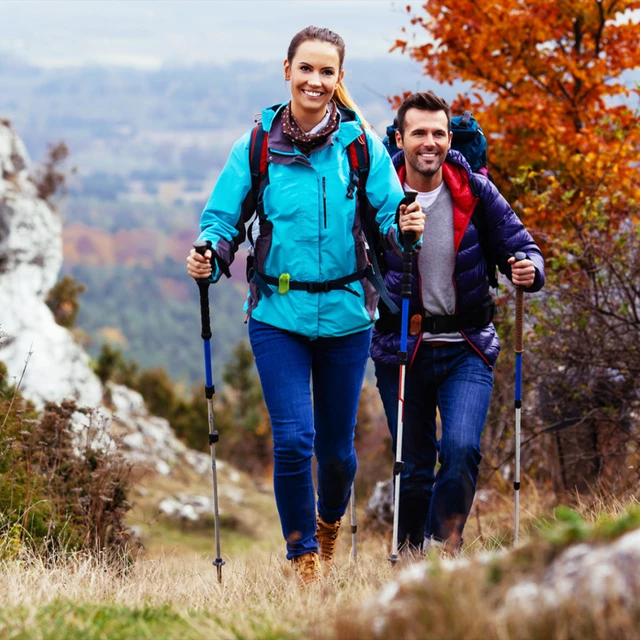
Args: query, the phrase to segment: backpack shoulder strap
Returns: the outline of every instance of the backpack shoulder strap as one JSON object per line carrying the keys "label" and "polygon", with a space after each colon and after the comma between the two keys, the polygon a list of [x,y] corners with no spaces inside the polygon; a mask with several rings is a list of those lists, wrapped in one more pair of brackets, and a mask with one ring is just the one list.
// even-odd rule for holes
{"label": "backpack shoulder strap", "polygon": [[254,243],[253,234],[253,226],[257,216],[259,219],[263,214],[263,205],[261,195],[262,190],[268,181],[268,134],[264,129],[260,122],[252,129],[249,153],[249,158],[251,177],[251,211],[250,215],[255,211],[256,215],[252,217],[248,229],[247,236],[252,247]]}
{"label": "backpack shoulder strap", "polygon": [[347,196],[352,199],[355,187],[358,187],[360,194],[366,194],[366,185],[370,167],[370,159],[368,146],[365,132],[363,126],[362,133],[356,139],[347,146],[347,153],[351,174],[351,178]]}
{"label": "backpack shoulder strap", "polygon": [[252,129],[249,157],[252,183],[252,191],[256,201],[261,185],[267,174],[268,135],[260,123]]}
{"label": "backpack shoulder strap", "polygon": [[[479,197],[478,202],[471,216],[471,220],[478,231],[481,249],[487,265],[489,284],[491,288],[498,289],[499,285],[496,272],[497,266],[489,251],[488,242],[489,232],[486,217],[485,207],[481,197]],[[474,186],[474,191],[478,190],[477,182]],[[472,180],[474,181],[478,179],[472,175]]]}
{"label": "backpack shoulder strap", "polygon": [[378,254],[381,249],[378,231],[374,223],[375,211],[371,206],[366,194],[366,186],[370,168],[370,157],[366,134],[363,126],[360,136],[348,145],[347,153],[350,169],[350,182],[346,196],[353,199],[355,187],[358,187],[360,219],[363,231],[369,248],[368,255],[370,262],[366,271],[366,277],[376,290],[380,298],[393,314],[399,313],[399,309],[389,296],[379,265]]}

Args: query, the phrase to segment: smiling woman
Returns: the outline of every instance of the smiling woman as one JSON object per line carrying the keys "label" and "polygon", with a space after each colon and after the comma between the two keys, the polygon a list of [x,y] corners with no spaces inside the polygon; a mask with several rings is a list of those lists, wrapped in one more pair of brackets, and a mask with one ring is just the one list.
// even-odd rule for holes
{"label": "smiling woman", "polygon": [[[331,30],[308,26],[292,39],[283,72],[291,87],[291,101],[263,110],[261,123],[236,142],[202,215],[200,241],[204,256],[193,250],[187,260],[190,276],[215,282],[227,271],[245,234],[245,224],[257,210],[260,223],[249,278],[249,295],[245,308],[249,321],[249,335],[270,417],[274,444],[274,489],[288,556],[303,584],[319,579],[319,555],[327,569],[332,563],[341,519],[346,509],[357,466],[354,444],[356,414],[369,351],[372,324],[377,317],[377,294],[371,282],[361,216],[368,215],[388,247],[399,250],[395,217],[404,193],[383,144],[365,126],[343,84],[344,40]],[[417,203],[408,208],[400,205],[402,230],[421,234],[425,222]],[[351,163],[358,152],[368,157],[369,173],[365,181]],[[311,457],[315,454],[318,463],[317,502],[312,476]],[[373,207],[360,207],[356,189],[364,194]]]}

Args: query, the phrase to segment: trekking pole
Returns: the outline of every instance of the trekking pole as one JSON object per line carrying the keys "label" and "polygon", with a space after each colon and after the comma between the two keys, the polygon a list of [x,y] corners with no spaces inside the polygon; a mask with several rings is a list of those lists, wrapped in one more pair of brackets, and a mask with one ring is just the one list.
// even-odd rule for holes
{"label": "trekking pole", "polygon": [[355,564],[357,561],[357,525],[356,514],[355,491],[355,483],[353,483],[351,488],[350,507],[351,528],[352,540],[352,545],[351,556]]}
{"label": "trekking pole", "polygon": [[[521,420],[522,392],[522,364],[523,342],[524,302],[524,290],[520,287],[516,287],[516,296],[515,329],[514,343],[515,361],[515,458],[514,485],[514,546],[518,543],[519,533],[519,505],[520,477]],[[516,262],[526,259],[526,254],[516,251],[515,256]]]}
{"label": "trekking pole", "polygon": [[[215,390],[212,379],[210,340],[212,335],[211,331],[208,290],[210,283],[208,279],[200,279],[196,281],[199,289],[200,297],[201,324],[202,328],[201,335],[204,345],[205,383],[205,393],[207,400],[208,414],[209,441],[211,456],[211,461],[213,488],[215,537],[216,545],[216,557],[212,564],[216,567],[218,582],[222,583],[222,567],[226,562],[221,558],[220,543],[218,491],[215,445],[219,440],[219,435],[214,426],[213,397]],[[205,252],[211,247],[210,243],[205,241],[196,241],[193,245],[197,253],[204,256]]]}
{"label": "trekking pole", "polygon": [[[398,407],[396,445],[396,453],[393,470],[395,484],[392,552],[388,559],[394,565],[398,560],[398,544],[399,510],[401,475],[404,465],[402,458],[402,449],[404,418],[404,402],[405,380],[407,357],[407,343],[409,312],[409,303],[411,295],[411,272],[412,268],[414,235],[411,231],[403,234],[403,268],[401,292],[402,300],[400,349],[398,353],[399,373]],[[407,190],[402,203],[408,206],[415,201],[418,192]]]}

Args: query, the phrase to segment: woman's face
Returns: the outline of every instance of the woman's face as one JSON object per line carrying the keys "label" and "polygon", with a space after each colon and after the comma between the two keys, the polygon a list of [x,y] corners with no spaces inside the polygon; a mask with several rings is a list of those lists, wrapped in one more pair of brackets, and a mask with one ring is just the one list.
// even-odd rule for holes
{"label": "woman's face", "polygon": [[285,60],[284,65],[285,79],[291,82],[292,109],[302,114],[324,117],[327,105],[331,99],[336,87],[343,77],[344,71],[340,69],[340,61],[338,49],[332,44],[316,40],[311,40],[301,43],[292,61]]}

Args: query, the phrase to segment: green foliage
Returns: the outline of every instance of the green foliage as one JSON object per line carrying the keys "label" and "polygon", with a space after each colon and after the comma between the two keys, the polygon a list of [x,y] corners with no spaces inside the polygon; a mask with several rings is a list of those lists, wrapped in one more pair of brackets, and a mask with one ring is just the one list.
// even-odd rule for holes
{"label": "green foliage", "polygon": [[622,515],[616,516],[605,514],[599,518],[595,525],[593,530],[592,539],[597,540],[610,540],[624,534],[626,532],[640,527],[640,505],[636,505],[627,509]]}
{"label": "green foliage", "polygon": [[113,640],[128,640],[134,638],[179,638],[183,640],[196,640],[203,637],[202,633],[194,628],[194,622],[200,622],[208,616],[204,614],[186,615],[175,612],[168,605],[156,607],[131,607],[89,603],[83,604],[67,601],[57,600],[52,603],[39,608],[35,614],[24,609],[12,610],[10,614],[0,611],[0,630],[4,637],[10,637],[15,640],[25,640],[37,637],[42,640],[99,640],[106,638]]}
{"label": "green foliage", "polygon": [[105,343],[101,347],[97,358],[92,364],[94,370],[103,384],[110,380],[118,384],[122,384],[131,387],[134,385],[138,374],[138,367],[135,362],[126,360],[121,350]]}
{"label": "green foliage", "polygon": [[86,287],[69,275],[65,275],[49,292],[46,299],[46,303],[53,313],[57,324],[69,329],[74,327],[80,308],[79,300],[78,299],[79,295],[86,291]]}
{"label": "green foliage", "polygon": [[606,513],[598,517],[594,522],[590,522],[585,516],[566,506],[560,506],[554,510],[553,518],[544,522],[540,528],[539,538],[555,546],[563,547],[575,542],[605,542],[616,538],[627,532],[640,527],[640,504],[633,504],[620,514],[612,514]]}
{"label": "green foliage", "polygon": [[554,520],[541,530],[541,538],[555,546],[564,546],[571,543],[584,541],[589,534],[590,528],[583,516],[568,507],[560,506],[554,510]]}
{"label": "green foliage", "polygon": [[150,412],[161,417],[170,418],[175,410],[176,401],[174,388],[174,384],[165,370],[160,368],[156,368],[151,370],[142,371],[135,382],[135,388],[141,393]]}
{"label": "green foliage", "polygon": [[0,360],[0,399],[4,400],[10,397],[13,392],[13,386],[9,384],[7,377],[8,375],[8,371],[6,365]]}
{"label": "green foliage", "polygon": [[[197,450],[208,449],[208,438],[207,434],[208,416],[206,399],[204,393],[204,385],[194,385],[188,398],[177,397],[174,401],[171,414],[168,419],[177,436],[183,440],[190,447]],[[226,453],[222,442],[223,455]]]}

